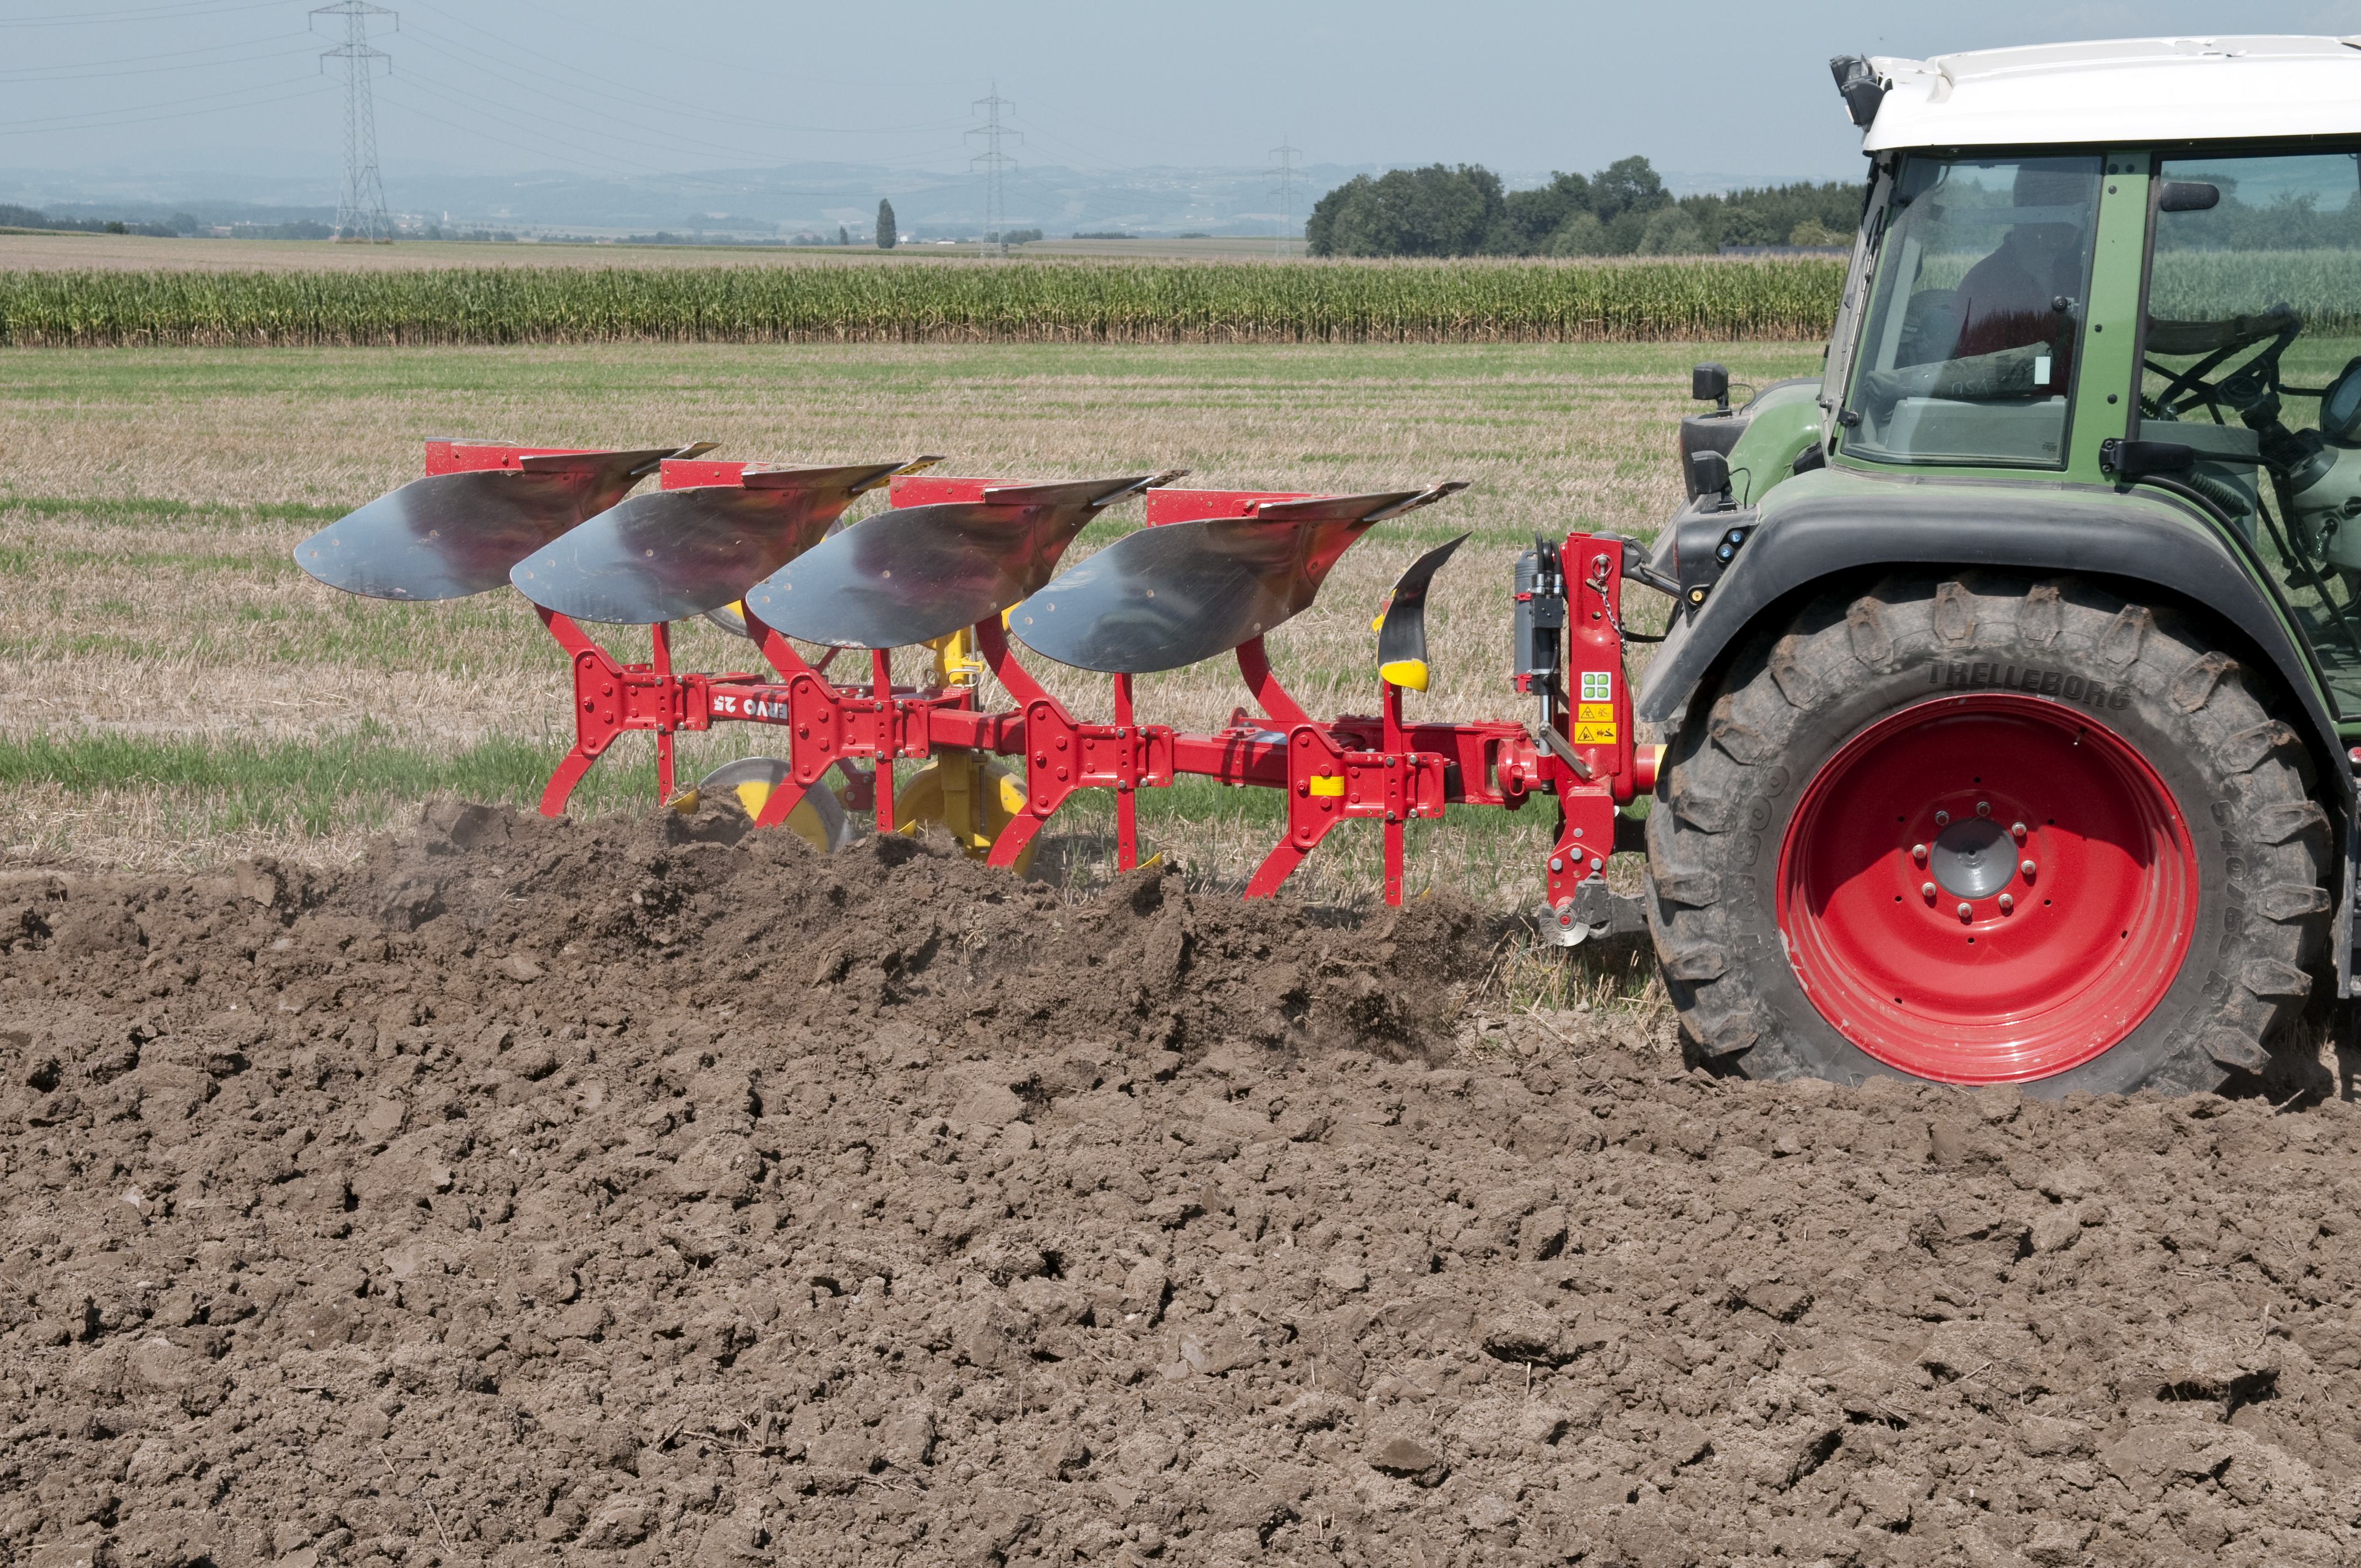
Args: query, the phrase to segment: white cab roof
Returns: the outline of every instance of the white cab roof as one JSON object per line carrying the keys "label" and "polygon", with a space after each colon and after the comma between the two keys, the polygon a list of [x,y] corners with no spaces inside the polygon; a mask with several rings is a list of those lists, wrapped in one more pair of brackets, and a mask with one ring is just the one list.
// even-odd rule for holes
{"label": "white cab roof", "polygon": [[1874,56],[1870,65],[1890,87],[1862,143],[1865,151],[1923,147],[1989,147],[2058,144],[2119,145],[2165,141],[2361,133],[2361,37],[2224,36],[2120,40],[2026,47],[1950,54],[1922,60]]}

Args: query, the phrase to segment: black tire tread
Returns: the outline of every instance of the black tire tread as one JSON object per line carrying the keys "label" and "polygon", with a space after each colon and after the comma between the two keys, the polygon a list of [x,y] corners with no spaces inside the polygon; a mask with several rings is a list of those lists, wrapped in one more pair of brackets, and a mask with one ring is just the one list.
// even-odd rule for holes
{"label": "black tire tread", "polygon": [[2326,944],[2328,819],[2312,795],[2310,760],[2290,727],[2271,716],[2235,659],[2209,646],[2177,610],[2136,603],[2081,580],[1986,572],[1893,575],[1864,592],[1824,598],[1807,606],[1785,629],[1757,639],[1671,741],[1648,822],[1650,925],[1669,992],[1691,1051],[1720,1069],[1778,1080],[1816,1074],[1825,1058],[1788,1035],[1742,957],[1763,938],[1734,918],[1739,907],[1773,897],[1778,850],[1768,839],[1770,799],[1791,786],[1782,760],[1801,720],[1851,685],[1998,640],[2037,645],[2065,662],[2103,664],[2115,678],[2171,705],[2202,750],[2218,796],[2191,809],[2193,830],[2215,829],[2235,846],[2224,935],[2200,1005],[2147,1025],[2166,1032],[2135,1082],[2107,1083],[2107,1089],[2213,1090],[2234,1070],[2260,1067],[2268,1040],[2301,1010]]}

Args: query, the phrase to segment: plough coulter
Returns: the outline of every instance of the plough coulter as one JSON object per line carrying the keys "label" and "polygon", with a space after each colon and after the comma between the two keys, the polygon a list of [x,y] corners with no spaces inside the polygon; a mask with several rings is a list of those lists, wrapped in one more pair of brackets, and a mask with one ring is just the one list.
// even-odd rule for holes
{"label": "plough coulter", "polygon": [[[547,782],[539,808],[556,817],[583,776],[626,733],[653,736],[661,796],[682,807],[714,791],[732,790],[760,827],[789,826],[823,852],[841,846],[859,810],[884,834],[939,822],[973,856],[1021,872],[1045,824],[1081,789],[1113,792],[1119,868],[1138,864],[1137,794],[1190,775],[1283,792],[1286,829],[1246,883],[1247,897],[1270,896],[1340,823],[1366,818],[1382,831],[1385,900],[1403,899],[1405,826],[1462,806],[1521,810],[1538,795],[1554,799],[1559,827],[1544,869],[1546,935],[1560,945],[1644,926],[1637,902],[1607,890],[1606,859],[1639,835],[1619,808],[1652,788],[1659,749],[1636,745],[1622,656],[1623,584],[1654,576],[1633,542],[1601,533],[1539,541],[1517,564],[1516,688],[1539,704],[1538,722],[1419,723],[1405,715],[1404,694],[1428,688],[1424,609],[1434,576],[1466,536],[1424,553],[1403,569],[1376,619],[1375,713],[1315,720],[1273,674],[1263,639],[1311,606],[1342,554],[1386,521],[1444,500],[1464,485],[1351,495],[1186,489],[1178,472],[1044,483],[937,475],[938,458],[816,467],[710,459],[709,445],[606,453],[440,442],[427,446],[427,473],[298,544],[296,563],[331,587],[385,599],[445,599],[515,585],[570,660],[575,743]],[[1185,733],[1137,714],[1134,677],[1231,657],[1253,702],[1212,733]],[[781,754],[731,762],[681,792],[674,775],[674,736],[735,721],[778,730]],[[746,638],[763,670],[697,674],[673,668],[670,624],[701,615]],[[1079,716],[1027,669],[1018,650],[1109,678],[1104,709]],[[1068,546],[1101,516],[1138,500],[1146,523],[1060,574]],[[649,659],[625,663],[585,627],[647,627]],[[922,646],[933,658],[924,684],[896,683],[893,652]],[[882,485],[890,508],[846,526],[846,509]],[[983,706],[987,672],[1014,706]]]}

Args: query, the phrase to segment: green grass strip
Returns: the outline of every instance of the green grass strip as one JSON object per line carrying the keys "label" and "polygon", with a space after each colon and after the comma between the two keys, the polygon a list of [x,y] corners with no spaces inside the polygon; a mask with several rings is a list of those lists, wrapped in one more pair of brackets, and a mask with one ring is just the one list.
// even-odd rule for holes
{"label": "green grass strip", "polygon": [[38,515],[67,515],[172,520],[227,513],[269,521],[332,521],[348,513],[352,507],[329,504],[225,501],[197,503],[164,499],[130,497],[71,497],[17,494],[0,489],[0,510],[21,509]]}
{"label": "green grass strip", "polygon": [[[324,837],[351,825],[357,802],[374,800],[385,806],[445,793],[474,800],[533,806],[566,748],[559,742],[496,737],[452,755],[437,756],[390,742],[380,729],[368,727],[318,741],[219,742],[93,731],[0,738],[0,787],[56,786],[73,794],[147,790],[167,791],[213,831],[296,827],[305,837]],[[609,758],[592,770],[576,792],[574,808],[584,813],[653,803],[653,754],[639,759]]]}

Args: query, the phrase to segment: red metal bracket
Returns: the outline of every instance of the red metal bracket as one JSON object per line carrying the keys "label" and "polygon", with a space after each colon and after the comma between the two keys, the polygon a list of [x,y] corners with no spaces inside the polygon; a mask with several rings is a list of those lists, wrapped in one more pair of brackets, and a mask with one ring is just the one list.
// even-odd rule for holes
{"label": "red metal bracket", "polygon": [[559,456],[603,451],[597,448],[545,448],[450,440],[429,440],[424,444],[424,472],[428,477],[456,473],[503,470],[522,471],[522,459],[531,456]]}
{"label": "red metal bracket", "polygon": [[570,656],[577,741],[547,782],[539,807],[543,816],[562,817],[573,788],[620,735],[630,730],[653,730],[658,739],[659,796],[669,799],[673,792],[673,737],[677,731],[708,729],[713,718],[712,686],[751,679],[742,675],[675,675],[670,671],[668,637],[663,625],[652,628],[653,661],[644,664],[621,664],[569,618],[545,609],[536,609],[544,624]]}
{"label": "red metal bracket", "polygon": [[1389,828],[1387,903],[1399,905],[1402,895],[1398,846],[1400,827],[1413,817],[1440,819],[1444,814],[1446,759],[1438,755],[1394,751],[1345,750],[1334,727],[1306,722],[1290,728],[1286,746],[1288,834],[1259,866],[1245,892],[1248,898],[1270,896],[1338,822],[1354,817],[1382,819]]}
{"label": "red metal bracket", "polygon": [[1229,491],[1188,489],[1169,487],[1147,492],[1144,521],[1148,527],[1211,518],[1251,516],[1263,503],[1313,499],[1311,492]]}
{"label": "red metal bracket", "polygon": [[1055,698],[1042,693],[1025,707],[1022,730],[1027,796],[1024,813],[1005,830],[994,849],[991,864],[1011,866],[1039,828],[1080,787],[1104,787],[1118,791],[1118,865],[1127,871],[1137,863],[1135,792],[1141,787],[1168,787],[1175,781],[1174,730],[1167,726],[1087,723],[1075,720]]}

